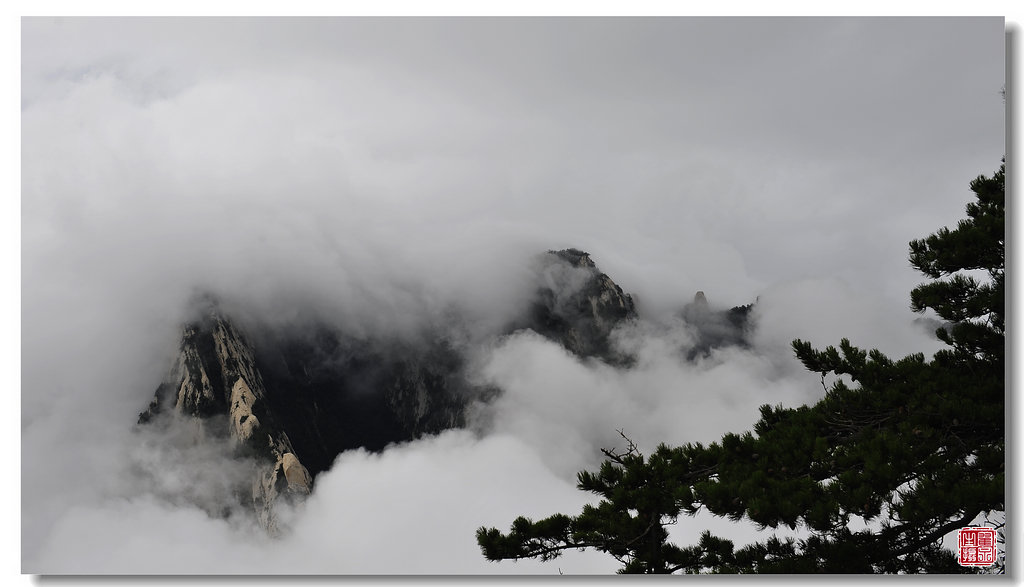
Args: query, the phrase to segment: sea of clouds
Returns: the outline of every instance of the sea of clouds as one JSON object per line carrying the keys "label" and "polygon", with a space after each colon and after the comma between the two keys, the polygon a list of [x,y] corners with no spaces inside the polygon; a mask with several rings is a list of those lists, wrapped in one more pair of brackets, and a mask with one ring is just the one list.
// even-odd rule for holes
{"label": "sea of clouds", "polygon": [[[23,21],[22,134],[22,570],[29,573],[388,573],[608,573],[618,564],[599,553],[570,553],[555,562],[488,563],[480,555],[473,533],[482,524],[506,529],[514,517],[572,513],[594,498],[575,489],[575,472],[600,463],[600,448],[621,445],[620,429],[647,452],[659,443],[705,442],[753,426],[760,404],[801,405],[823,395],[821,381],[793,358],[789,342],[800,337],[823,347],[844,338],[898,356],[940,348],[908,309],[908,290],[922,279],[907,266],[907,243],[961,217],[970,178],[996,169],[1002,150],[1002,21],[718,21],[658,20],[534,21],[71,19],[38,18]],[[190,298],[198,291],[216,292],[269,323],[289,325],[311,310],[358,334],[412,332],[457,310],[478,334],[472,376],[502,388],[499,398],[475,410],[471,426],[371,453],[343,452],[302,507],[287,513],[289,532],[271,540],[241,517],[212,518],[195,502],[214,503],[245,468],[218,446],[191,446],[178,432],[132,430],[174,354]],[[581,247],[637,302],[641,320],[615,332],[615,344],[638,358],[629,369],[581,359],[530,331],[489,339],[485,336],[524,308],[536,283],[532,265],[538,252]],[[680,355],[694,335],[676,314],[700,289],[720,309],[756,301],[752,347],[722,349],[695,363]],[[756,534],[747,526],[700,517],[680,520],[672,535],[686,545],[706,526],[745,542]]]}

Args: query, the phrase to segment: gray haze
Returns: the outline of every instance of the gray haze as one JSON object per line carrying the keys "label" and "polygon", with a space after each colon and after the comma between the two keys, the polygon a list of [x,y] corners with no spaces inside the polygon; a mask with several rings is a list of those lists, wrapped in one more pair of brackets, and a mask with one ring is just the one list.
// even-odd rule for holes
{"label": "gray haze", "polygon": [[[820,398],[822,384],[793,359],[788,343],[798,336],[823,347],[842,338],[895,355],[940,348],[909,310],[909,290],[923,279],[908,266],[907,242],[961,219],[971,178],[996,170],[1004,153],[1004,24],[1001,18],[861,19],[75,19],[35,18],[22,20],[22,570],[31,573],[607,573],[617,566],[603,555],[572,553],[554,563],[486,563],[472,535],[480,524],[507,528],[514,516],[574,513],[591,498],[574,489],[576,470],[595,465],[623,428],[647,451],[659,442],[712,441],[726,431],[749,430],[762,403],[796,405]],[[217,447],[175,450],[174,431],[140,441],[130,428],[170,363],[189,298],[198,290],[214,290],[272,322],[286,324],[311,310],[361,333],[408,333],[458,307],[480,335],[520,311],[533,285],[530,263],[541,250],[580,247],[637,301],[642,320],[616,333],[616,344],[639,357],[629,371],[580,360],[530,332],[481,343],[474,359],[474,375],[505,390],[496,403],[480,407],[472,430],[452,431],[377,453],[344,452],[290,521],[291,532],[279,541],[209,516],[179,497],[199,477],[214,491],[236,473]],[[699,289],[718,309],[753,302],[759,326],[751,349],[725,349],[693,365],[677,354],[693,335],[673,316]],[[708,523],[726,534],[750,540],[755,532],[742,524],[684,519],[672,532],[684,544]]]}

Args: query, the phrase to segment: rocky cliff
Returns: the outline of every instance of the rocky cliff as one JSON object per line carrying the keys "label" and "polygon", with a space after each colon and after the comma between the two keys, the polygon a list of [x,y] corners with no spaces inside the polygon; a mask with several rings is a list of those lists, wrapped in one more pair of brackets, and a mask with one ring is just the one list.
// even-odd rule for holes
{"label": "rocky cliff", "polygon": [[221,315],[213,303],[205,299],[200,320],[185,326],[176,358],[164,382],[159,385],[149,407],[139,417],[139,424],[151,423],[162,416],[191,418],[198,426],[199,441],[216,441],[228,436],[237,456],[250,457],[257,464],[252,476],[250,493],[242,499],[250,502],[260,523],[272,533],[278,531],[274,506],[279,499],[291,499],[308,495],[312,488],[312,476],[299,459],[286,430],[274,410],[252,346],[231,322]]}
{"label": "rocky cliff", "polygon": [[[239,488],[237,498],[252,509],[260,523],[271,533],[279,531],[276,504],[300,499],[311,492],[317,475],[330,467],[338,453],[355,448],[379,451],[389,444],[465,425],[467,406],[473,401],[485,401],[499,391],[472,384],[465,374],[465,358],[443,332],[426,333],[415,341],[358,338],[323,324],[283,332],[258,324],[247,324],[246,332],[223,312],[210,296],[200,301],[196,320],[184,326],[178,353],[164,382],[159,385],[149,406],[138,418],[142,426],[167,417],[194,421],[206,437],[228,441],[236,455],[253,459],[251,488]],[[539,288],[526,316],[506,327],[504,334],[528,327],[560,344],[577,355],[611,361],[622,360],[612,350],[609,337],[616,326],[637,316],[633,301],[582,251],[570,249],[544,254],[538,267]]]}
{"label": "rocky cliff", "polygon": [[560,343],[568,350],[581,357],[597,357],[613,363],[623,363],[629,359],[614,352],[610,342],[611,332],[624,321],[635,319],[637,314],[632,297],[624,292],[609,276],[600,271],[588,253],[575,249],[549,251],[543,260],[541,272],[542,282],[525,321],[519,324]]}

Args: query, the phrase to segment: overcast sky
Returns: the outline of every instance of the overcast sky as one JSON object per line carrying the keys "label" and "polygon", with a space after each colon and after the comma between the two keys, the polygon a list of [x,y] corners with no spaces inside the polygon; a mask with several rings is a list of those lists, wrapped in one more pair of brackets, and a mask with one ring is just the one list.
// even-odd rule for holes
{"label": "overcast sky", "polygon": [[[575,512],[589,498],[574,489],[575,471],[594,463],[622,427],[649,449],[659,442],[707,441],[752,426],[760,403],[795,405],[818,398],[821,383],[792,359],[788,342],[800,336],[822,347],[843,338],[896,355],[939,348],[909,312],[909,290],[923,280],[907,263],[907,242],[961,219],[973,177],[996,170],[1004,153],[1004,25],[1001,18],[825,19],[166,19],[41,18],[22,21],[22,561],[24,572],[352,573],[610,572],[614,560],[576,552],[555,563],[486,563],[472,536],[480,524],[507,528],[514,516]],[[532,254],[569,245],[583,249],[638,302],[643,321],[617,337],[642,360],[628,372],[580,362],[529,332],[495,342],[479,356],[478,374],[505,389],[482,436],[458,430],[375,454],[342,454],[281,541],[269,542],[160,496],[178,480],[221,465],[221,455],[203,453],[175,462],[153,444],[140,446],[129,431],[169,364],[189,296],[199,287],[235,297],[272,320],[287,321],[300,306],[330,314],[355,332],[399,332],[456,304],[479,324],[498,323],[525,299]],[[755,349],[722,353],[700,366],[682,364],[672,350],[687,334],[669,317],[699,290],[720,308],[760,300]],[[132,477],[141,465],[164,471],[155,488]],[[672,530],[683,544],[706,523],[687,520]]]}

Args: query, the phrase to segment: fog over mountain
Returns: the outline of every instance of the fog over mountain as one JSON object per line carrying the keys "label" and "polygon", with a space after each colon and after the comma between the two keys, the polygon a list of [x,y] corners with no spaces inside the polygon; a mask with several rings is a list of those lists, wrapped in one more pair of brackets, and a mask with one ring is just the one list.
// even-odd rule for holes
{"label": "fog over mountain", "polygon": [[[576,511],[591,498],[575,489],[575,472],[600,463],[600,448],[616,446],[622,429],[646,452],[661,442],[708,441],[753,426],[760,404],[799,405],[822,397],[822,382],[795,360],[789,345],[797,336],[822,347],[843,339],[896,356],[942,347],[909,307],[909,290],[923,280],[907,263],[907,243],[961,218],[971,178],[994,171],[1004,153],[1004,24],[1002,19],[191,19],[27,18],[22,23],[22,571],[29,573],[390,573],[611,573],[618,564],[601,554],[573,552],[554,562],[487,563],[473,538],[478,526],[506,527],[514,517]],[[238,483],[251,483],[253,461],[226,442],[197,442],[189,426],[136,426],[179,354],[184,325],[200,317],[195,301],[211,295],[269,366],[281,340],[333,349],[318,365],[369,353],[436,366],[445,362],[425,351],[441,339],[458,355],[452,370],[470,392],[457,426],[425,426],[395,444],[322,452],[305,466],[316,475],[309,496],[278,509],[282,532],[271,536],[232,494]],[[569,343],[568,328],[583,329],[564,302],[585,283],[573,269],[552,270],[548,251],[581,250],[636,306],[627,318]],[[757,533],[751,526],[698,516],[679,520],[671,535],[687,544],[705,527],[743,542]],[[738,331],[728,312],[749,305]],[[293,381],[267,367],[264,382]],[[370,377],[364,393],[381,391]]]}

